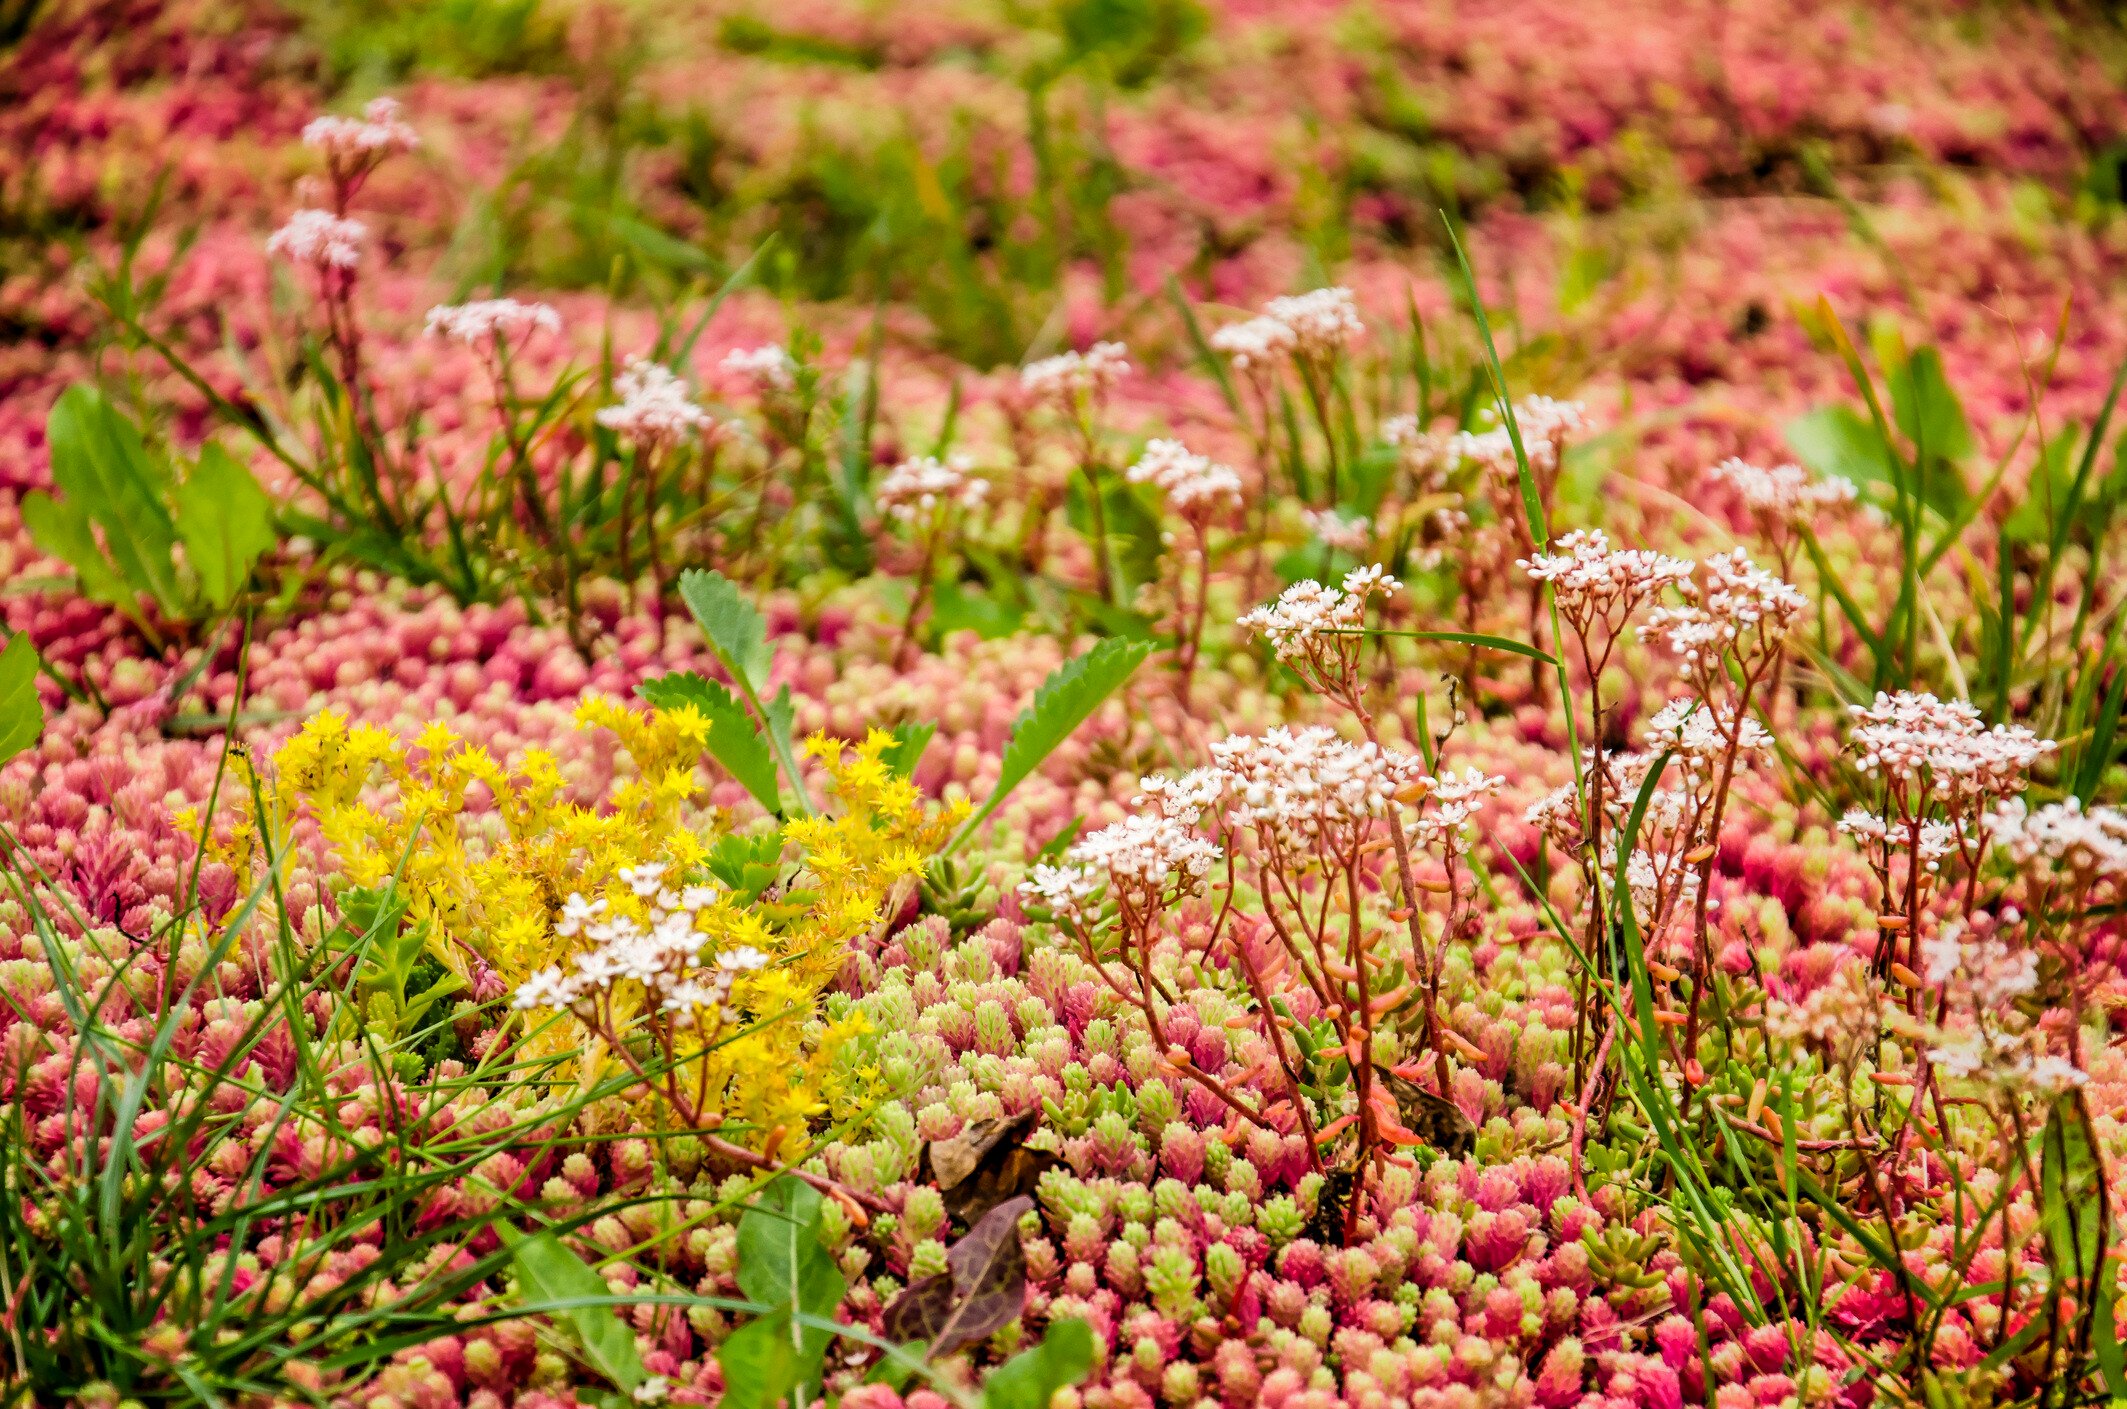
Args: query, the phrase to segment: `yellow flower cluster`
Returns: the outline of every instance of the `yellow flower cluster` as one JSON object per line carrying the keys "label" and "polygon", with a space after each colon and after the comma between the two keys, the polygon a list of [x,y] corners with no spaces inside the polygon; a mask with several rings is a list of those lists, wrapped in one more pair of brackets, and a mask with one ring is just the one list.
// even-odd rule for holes
{"label": "yellow flower cluster", "polygon": [[[634,768],[593,805],[574,801],[556,758],[533,749],[512,769],[435,723],[408,747],[381,730],[323,711],[277,751],[265,797],[282,845],[302,810],[314,817],[345,884],[374,887],[391,880],[409,902],[409,920],[427,923],[432,955],[464,978],[483,960],[512,988],[575,946],[554,932],[569,895],[606,899],[610,912],[642,917],[643,903],[619,872],[659,862],[670,885],[708,881],[715,825],[690,810],[709,722],[691,707],[643,712],[595,695],[578,707],[578,726],[613,733]],[[815,735],[803,748],[826,772],[835,811],[785,822],[777,883],[754,895],[728,889],[699,915],[714,952],[754,947],[771,961],[737,983],[730,1017],[690,1059],[685,1080],[738,1136],[764,1143],[776,1129],[786,1154],[802,1145],[807,1124],[824,1113],[849,1111],[870,1098],[864,1074],[838,1071],[837,1051],[863,1030],[861,1018],[828,1024],[817,1019],[817,997],[841,971],[852,944],[901,901],[966,810],[927,808],[918,790],[883,761],[892,736],[875,731],[855,747]]]}

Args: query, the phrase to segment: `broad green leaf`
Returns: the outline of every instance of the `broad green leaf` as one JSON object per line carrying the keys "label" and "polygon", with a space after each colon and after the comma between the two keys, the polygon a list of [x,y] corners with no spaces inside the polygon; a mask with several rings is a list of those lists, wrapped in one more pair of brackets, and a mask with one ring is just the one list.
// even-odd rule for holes
{"label": "broad green leaf", "polygon": [[997,787],[945,849],[949,854],[1111,694],[1118,688],[1150,653],[1152,642],[1105,638],[1089,651],[1059,666],[1039,688],[1030,706],[1017,717],[1003,754]]}
{"label": "broad green leaf", "polygon": [[76,501],[104,530],[105,553],[126,584],[166,609],[174,609],[178,600],[172,549],[176,541],[174,526],[163,501],[167,478],[148,456],[137,429],[92,387],[77,383],[62,395],[50,414],[47,431],[54,484],[62,496]]}
{"label": "broad green leaf", "polygon": [[[784,1175],[762,1190],[740,1221],[737,1240],[739,1263],[736,1277],[745,1296],[758,1303],[786,1307],[816,1317],[830,1317],[846,1291],[846,1280],[821,1242],[821,1195],[795,1176]],[[792,1320],[787,1331],[799,1377],[809,1383],[817,1379],[830,1332]]]}
{"label": "broad green leaf", "polygon": [[722,664],[752,693],[766,687],[772,658],[763,617],[734,584],[713,569],[690,569],[681,575],[680,595],[701,627]]}
{"label": "broad green leaf", "polygon": [[1822,476],[1847,478],[1857,484],[1880,483],[1887,481],[1885,446],[1873,423],[1848,406],[1841,404],[1818,409],[1789,422],[1784,429],[1784,437],[1802,463]]}
{"label": "broad green leaf", "polygon": [[1972,451],[1971,435],[1960,400],[1947,382],[1938,349],[1922,346],[1901,362],[1890,367],[1887,378],[1895,423],[1901,433],[1925,455],[1953,461],[1965,459]]}
{"label": "broad green leaf", "polygon": [[2102,1165],[2090,1137],[2088,1122],[2079,1099],[2071,1095],[2057,1099],[2042,1134],[2041,1169],[2041,1225],[2046,1235],[2045,1250],[2056,1290],[2073,1281],[2079,1299],[2103,1266],[2106,1213]]}
{"label": "broad green leaf", "polygon": [[1014,1357],[992,1373],[984,1386],[983,1409],[1046,1409],[1057,1390],[1073,1386],[1083,1379],[1093,1366],[1095,1346],[1091,1330],[1082,1320],[1064,1319],[1053,1322],[1040,1344]]}
{"label": "broad green leaf", "polygon": [[74,570],[84,597],[116,607],[136,619],[139,611],[138,596],[110,565],[96,539],[86,508],[78,499],[57,500],[38,490],[25,497],[20,512],[33,541],[41,551],[63,560]]}
{"label": "broad green leaf", "polygon": [[176,529],[205,596],[216,609],[226,608],[241,589],[258,559],[274,545],[273,503],[250,472],[215,443],[204,446],[190,476],[173,491]]}
{"label": "broad green leaf", "polygon": [[26,633],[17,633],[0,652],[0,763],[11,758],[36,741],[44,726],[44,712],[36,687],[38,657],[36,648]]}
{"label": "broad green leaf", "polygon": [[787,1307],[778,1307],[743,1326],[729,1336],[716,1353],[725,1384],[721,1404],[727,1409],[772,1409],[788,1397],[800,1381],[792,1315]]}
{"label": "broad green leaf", "polygon": [[552,1233],[526,1234],[499,1220],[494,1226],[511,1253],[523,1296],[529,1301],[561,1307],[549,1314],[573,1331],[590,1365],[623,1391],[634,1392],[647,1378],[631,1332],[619,1319],[609,1304],[590,1304],[612,1297],[605,1281]]}
{"label": "broad green leaf", "polygon": [[710,721],[705,747],[715,760],[758,801],[772,812],[781,814],[782,804],[777,785],[777,770],[771,747],[742,704],[725,686],[691,671],[646,679],[637,686],[637,695],[661,710],[691,705]]}

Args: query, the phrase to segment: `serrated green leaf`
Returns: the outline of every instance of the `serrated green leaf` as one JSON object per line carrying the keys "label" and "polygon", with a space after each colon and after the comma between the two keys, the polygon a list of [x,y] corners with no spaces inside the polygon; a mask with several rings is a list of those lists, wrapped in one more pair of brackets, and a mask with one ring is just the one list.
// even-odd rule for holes
{"label": "serrated green leaf", "polygon": [[708,719],[710,727],[705,746],[712,757],[764,807],[780,815],[783,804],[778,790],[776,765],[769,741],[758,729],[742,703],[725,686],[691,671],[651,678],[637,685],[637,695],[660,710],[692,705]]}
{"label": "serrated green leaf", "polygon": [[609,1304],[594,1304],[612,1296],[604,1280],[552,1233],[526,1234],[502,1221],[493,1225],[510,1251],[522,1292],[530,1302],[557,1306],[549,1315],[573,1331],[588,1363],[620,1389],[632,1393],[647,1377],[631,1332],[621,1322]]}
{"label": "serrated green leaf", "polygon": [[1093,1367],[1095,1347],[1091,1329],[1081,1320],[1065,1319],[1053,1321],[1040,1344],[1016,1356],[992,1373],[984,1385],[984,1409],[1046,1409],[1056,1391],[1078,1384]]}
{"label": "serrated green leaf", "polygon": [[273,503],[250,472],[216,443],[203,447],[191,475],[173,491],[176,530],[207,601],[218,609],[226,608],[241,589],[259,558],[274,545]]}
{"label": "serrated green leaf", "polygon": [[891,731],[895,742],[882,753],[882,762],[897,775],[904,778],[910,777],[937,730],[936,721],[908,721],[895,725]]}
{"label": "serrated green leaf", "polygon": [[62,394],[47,420],[54,486],[104,528],[104,553],[126,585],[167,609],[175,609],[178,597],[172,551],[176,541],[174,525],[162,500],[167,478],[149,457],[137,429],[92,387],[77,383]]}
{"label": "serrated green leaf", "polygon": [[721,663],[753,693],[766,688],[772,658],[763,617],[734,584],[713,569],[690,569],[680,576],[680,595],[704,632]]}
{"label": "serrated green leaf", "polygon": [[36,649],[27,634],[17,633],[0,652],[0,762],[5,762],[37,740],[45,723],[43,708],[36,687],[38,660]]}
{"label": "serrated green leaf", "polygon": [[1022,783],[1150,654],[1152,642],[1109,638],[1097,643],[1090,651],[1059,666],[1040,687],[1029,707],[1017,717],[1003,754],[997,787],[946,848],[948,855]]}

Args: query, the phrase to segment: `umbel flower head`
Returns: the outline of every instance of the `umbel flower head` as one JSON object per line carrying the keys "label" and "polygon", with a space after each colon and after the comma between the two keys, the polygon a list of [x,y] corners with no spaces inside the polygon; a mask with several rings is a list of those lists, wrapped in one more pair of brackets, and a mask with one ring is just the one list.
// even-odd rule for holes
{"label": "umbel flower head", "polygon": [[1280,318],[1264,315],[1215,330],[1208,339],[1214,350],[1225,354],[1236,372],[1259,372],[1271,369],[1294,350],[1297,340],[1291,327]]}
{"label": "umbel flower head", "polygon": [[1109,393],[1130,369],[1126,346],[1120,342],[1102,341],[1083,352],[1071,351],[1038,360],[1024,367],[1020,374],[1021,384],[1028,392],[1069,407],[1084,399],[1097,400]]}
{"label": "umbel flower head", "polygon": [[429,311],[425,332],[431,336],[441,336],[476,347],[492,343],[505,346],[521,340],[533,331],[560,332],[561,320],[555,309],[544,303],[523,303],[510,297],[451,305],[438,305]]}
{"label": "umbel flower head", "polygon": [[772,343],[751,349],[734,349],[727,353],[720,365],[725,372],[748,378],[764,391],[788,391],[796,385],[796,363],[784,347]]}
{"label": "umbel flower head", "polygon": [[1768,657],[1782,642],[1790,625],[1808,605],[1803,595],[1775,574],[1756,567],[1740,548],[1702,560],[1696,580],[1676,583],[1679,591],[1690,600],[1686,606],[1655,609],[1648,618],[1648,627],[1679,659],[1684,678],[1704,683],[1719,678],[1723,656]]}
{"label": "umbel flower head", "polygon": [[582,1003],[610,1004],[621,985],[639,985],[646,1003],[682,1026],[713,1026],[739,974],[761,969],[768,960],[757,948],[739,946],[703,959],[709,936],[698,917],[720,899],[715,887],[694,885],[676,893],[662,884],[663,864],[647,863],[618,872],[645,910],[642,918],[612,911],[606,899],[588,901],[580,894],[571,894],[554,929],[562,938],[585,938],[594,946],[575,959],[572,972],[555,965],[535,974],[517,989],[513,1005],[519,1009],[571,1009]]}
{"label": "umbel flower head", "polygon": [[267,252],[321,269],[351,270],[359,264],[362,245],[367,235],[367,226],[359,220],[337,216],[328,210],[309,208],[296,211],[267,241]]}
{"label": "umbel flower head", "polygon": [[387,96],[374,99],[365,106],[363,117],[319,116],[303,127],[302,140],[307,145],[320,150],[334,163],[351,165],[376,160],[395,152],[411,151],[420,144],[417,133],[400,117],[402,109],[397,100]]}
{"label": "umbel flower head", "polygon": [[1256,608],[1241,616],[1237,624],[1268,639],[1280,660],[1292,662],[1339,638],[1349,639],[1363,627],[1366,607],[1374,597],[1388,598],[1400,590],[1402,584],[1378,565],[1371,565],[1348,572],[1339,588],[1327,587],[1313,580],[1304,580],[1286,589],[1274,602]]}
{"label": "umbel flower head", "polygon": [[1787,462],[1767,469],[1733,456],[1709,469],[1708,478],[1733,488],[1748,510],[1771,522],[1792,526],[1807,522],[1816,512],[1854,502],[1858,492],[1851,480],[1836,476],[1818,480],[1801,466]]}
{"label": "umbel flower head", "polygon": [[596,416],[598,423],[614,431],[620,438],[645,448],[675,443],[711,425],[711,416],[689,398],[686,384],[660,363],[640,357],[630,357],[625,369],[614,380],[615,390],[621,397],[620,403],[601,409]]}
{"label": "umbel flower head", "polygon": [[969,509],[979,507],[987,495],[988,483],[971,473],[971,464],[964,457],[954,456],[945,461],[926,455],[903,460],[879,484],[875,497],[882,510],[904,523],[925,519],[941,508],[953,506]]}
{"label": "umbel flower head", "polygon": [[1331,358],[1365,335],[1365,326],[1358,313],[1354,296],[1349,288],[1338,286],[1317,289],[1303,294],[1272,299],[1265,307],[1264,316],[1287,328],[1292,350],[1300,356],[1317,360]]}
{"label": "umbel flower head", "polygon": [[1982,726],[1978,709],[1966,702],[1940,699],[1930,693],[1902,691],[1892,694],[1879,692],[1871,705],[1850,707],[1855,720],[1849,744],[1865,774],[1880,776],[1915,803],[1937,788],[1945,802],[1959,804],[2004,797],[2020,791],[2031,768],[2058,747],[2022,725]]}
{"label": "umbel flower head", "polygon": [[1210,518],[1222,509],[1239,506],[1243,488],[1240,476],[1233,469],[1187,449],[1180,441],[1156,438],[1148,443],[1140,459],[1126,473],[1132,483],[1151,483],[1160,489],[1170,507],[1182,517],[1197,523]]}
{"label": "umbel flower head", "polygon": [[1536,554],[1517,563],[1533,580],[1550,582],[1561,613],[1580,627],[1597,620],[1620,626],[1623,618],[1668,587],[1680,587],[1689,581],[1694,567],[1690,561],[1646,550],[1613,550],[1601,530],[1570,532],[1557,541],[1557,552]]}

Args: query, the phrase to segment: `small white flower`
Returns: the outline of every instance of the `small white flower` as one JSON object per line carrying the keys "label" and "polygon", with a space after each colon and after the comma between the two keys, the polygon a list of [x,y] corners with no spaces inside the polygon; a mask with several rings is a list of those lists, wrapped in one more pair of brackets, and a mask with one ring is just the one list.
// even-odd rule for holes
{"label": "small white flower", "polygon": [[1151,483],[1161,490],[1169,505],[1185,519],[1196,521],[1209,518],[1223,508],[1238,507],[1244,488],[1238,472],[1189,450],[1177,440],[1155,439],[1149,442],[1139,460],[1126,473],[1132,483]]}
{"label": "small white flower", "polygon": [[353,269],[359,264],[361,247],[367,235],[367,226],[359,220],[338,217],[323,209],[303,209],[295,212],[284,225],[268,239],[267,248],[269,253],[321,268]]}
{"label": "small white flower", "polygon": [[795,387],[796,364],[784,347],[772,343],[751,349],[734,349],[727,354],[720,364],[724,371],[751,379],[763,390],[788,391]]}
{"label": "small white flower", "polygon": [[1072,351],[1041,359],[1022,368],[1020,375],[1021,384],[1027,391],[1073,407],[1080,398],[1098,399],[1106,395],[1130,369],[1126,348],[1121,342],[1098,342],[1084,353]]}
{"label": "small white flower", "polygon": [[453,305],[439,305],[429,311],[425,332],[431,336],[441,336],[475,346],[492,341],[506,343],[518,340],[536,330],[558,333],[562,326],[557,310],[543,303],[523,303],[510,297]]}
{"label": "small white flower", "polygon": [[1272,299],[1265,307],[1264,316],[1284,325],[1290,332],[1293,348],[1299,355],[1319,359],[1332,357],[1365,335],[1365,327],[1358,314],[1352,290],[1341,286],[1317,289],[1304,294]]}
{"label": "small white flower", "polygon": [[380,97],[367,104],[362,118],[323,116],[314,119],[303,128],[302,139],[305,144],[324,151],[329,158],[367,160],[394,152],[410,151],[419,145],[418,134],[400,118],[401,105],[391,97]]}
{"label": "small white flower", "polygon": [[633,356],[613,383],[621,401],[597,411],[596,420],[625,440],[648,447],[674,443],[713,424],[710,415],[688,397],[686,384],[659,363]]}
{"label": "small white flower", "polygon": [[1331,549],[1354,553],[1363,552],[1371,542],[1372,524],[1368,519],[1356,515],[1347,520],[1331,509],[1317,510],[1307,509],[1302,511],[1302,517],[1318,541]]}
{"label": "small white flower", "polygon": [[970,460],[956,455],[944,462],[927,455],[904,460],[884,477],[875,491],[875,499],[884,511],[903,522],[916,522],[949,505],[974,510],[986,499],[988,483],[973,474]]}

